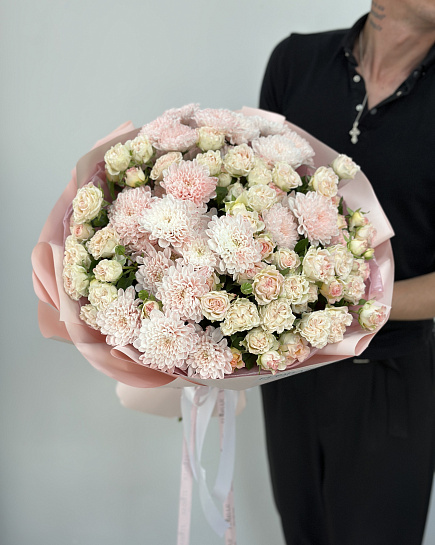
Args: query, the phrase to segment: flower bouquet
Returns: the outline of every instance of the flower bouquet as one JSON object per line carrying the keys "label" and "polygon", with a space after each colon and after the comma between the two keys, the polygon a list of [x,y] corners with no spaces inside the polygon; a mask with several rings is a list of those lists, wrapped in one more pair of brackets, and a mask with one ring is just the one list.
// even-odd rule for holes
{"label": "flower bouquet", "polygon": [[[172,381],[211,385],[218,379],[223,388],[241,389],[360,353],[387,318],[391,294],[392,259],[388,240],[393,233],[367,181],[350,158],[339,155],[274,114],[246,109],[239,113],[224,110],[201,109],[195,104],[167,112],[141,129],[122,134],[128,126],[121,127],[116,136],[93,150],[79,162],[74,176],[48,220],[33,255],[35,289],[41,301],[40,322],[43,334],[71,340],[93,365],[122,382],[137,387],[159,386]],[[323,165],[314,167],[314,157],[318,165],[319,153],[325,157]]]}
{"label": "flower bouquet", "polygon": [[[48,218],[32,256],[34,286],[39,299],[39,323],[44,336],[72,342],[92,365],[120,382],[118,392],[124,405],[142,410],[144,405],[140,390],[164,386],[178,387],[202,385],[195,388],[184,388],[181,397],[184,431],[178,545],[188,544],[192,477],[198,481],[203,509],[210,524],[220,536],[227,532],[227,541],[235,543],[231,485],[234,456],[237,391],[360,354],[388,317],[392,294],[393,263],[389,239],[393,233],[368,181],[349,157],[338,154],[277,114],[245,108],[239,113],[188,106],[170,110],[138,130],[128,123],[118,128],[78,162],[73,177]],[[216,404],[220,415],[222,452],[215,491],[210,495],[201,463],[201,451],[209,419]],[[217,512],[212,497],[224,502],[225,521]]]}

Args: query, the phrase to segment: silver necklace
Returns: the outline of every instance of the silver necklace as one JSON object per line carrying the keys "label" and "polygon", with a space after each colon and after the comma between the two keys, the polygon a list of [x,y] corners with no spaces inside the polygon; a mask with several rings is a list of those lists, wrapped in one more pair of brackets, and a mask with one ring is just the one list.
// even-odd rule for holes
{"label": "silver necklace", "polygon": [[[358,141],[358,137],[361,133],[358,127],[360,118],[363,112],[366,105],[368,99],[368,95],[367,90],[363,100],[363,101],[356,117],[353,123],[352,129],[348,132],[351,137],[351,142],[355,145]],[[360,32],[359,37],[359,65],[362,65],[363,52],[362,45],[362,32]]]}

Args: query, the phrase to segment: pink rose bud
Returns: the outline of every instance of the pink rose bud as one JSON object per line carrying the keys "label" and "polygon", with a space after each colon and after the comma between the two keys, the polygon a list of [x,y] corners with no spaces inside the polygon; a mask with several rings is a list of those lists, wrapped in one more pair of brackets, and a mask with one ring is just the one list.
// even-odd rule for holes
{"label": "pink rose bud", "polygon": [[145,175],[141,168],[137,167],[133,167],[126,170],[126,174],[125,181],[126,185],[133,188],[145,184]]}

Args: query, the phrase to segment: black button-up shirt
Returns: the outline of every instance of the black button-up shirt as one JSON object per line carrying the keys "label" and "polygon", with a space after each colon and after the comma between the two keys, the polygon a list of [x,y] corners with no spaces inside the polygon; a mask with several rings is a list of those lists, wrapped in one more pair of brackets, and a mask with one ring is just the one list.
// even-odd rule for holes
{"label": "black button-up shirt", "polygon": [[[392,95],[370,109],[365,106],[359,121],[360,134],[356,144],[352,144],[349,133],[363,103],[366,91],[363,77],[356,72],[357,63],[352,52],[355,41],[363,27],[367,16],[363,16],[350,30],[339,30],[308,35],[293,34],[279,44],[272,53],[265,75],[261,92],[260,107],[284,115],[288,120],[304,129],[339,152],[347,154],[357,162],[371,182],[396,234],[392,241],[396,271],[396,280],[406,279],[435,271],[435,44],[420,65],[416,67]],[[380,358],[412,352],[431,332],[432,320],[402,322],[390,321],[375,338],[364,355]]]}

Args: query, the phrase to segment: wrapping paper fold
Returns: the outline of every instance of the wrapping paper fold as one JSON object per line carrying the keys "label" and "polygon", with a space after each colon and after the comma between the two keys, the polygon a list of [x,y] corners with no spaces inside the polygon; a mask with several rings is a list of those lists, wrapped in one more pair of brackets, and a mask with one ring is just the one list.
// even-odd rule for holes
{"label": "wrapping paper fold", "polygon": [[[63,288],[62,271],[64,232],[64,219],[79,186],[87,182],[95,173],[107,150],[117,142],[134,138],[138,131],[129,121],[119,127],[105,138],[99,141],[91,151],[79,160],[69,183],[48,217],[32,255],[34,289],[40,301],[38,315],[41,332],[46,337],[73,343],[85,358],[96,368],[125,385],[118,388],[122,403],[128,406],[135,404],[128,400],[129,396],[137,400],[136,388],[153,388],[165,386],[176,388],[198,384],[226,389],[242,390],[297,373],[360,354],[368,345],[375,333],[362,330],[357,324],[348,328],[344,340],[340,343],[328,345],[301,364],[275,375],[242,370],[222,380],[203,380],[185,376],[181,370],[177,376],[153,370],[138,364],[140,354],[134,347],[112,347],[106,344],[105,337],[82,322],[79,317],[80,304],[67,296]],[[394,234],[367,178],[360,172],[353,181],[341,184],[339,191],[349,207],[369,210],[368,218],[377,231],[376,259],[379,279],[384,287],[382,293],[375,298],[390,309],[392,296],[394,269],[391,247],[389,240]],[[309,141],[315,152],[315,165],[328,165],[337,156],[336,152],[298,127],[287,124]],[[282,116],[254,109],[246,108],[241,111],[246,115],[262,115],[274,120],[282,120]],[[128,386],[134,387],[129,394]]]}

